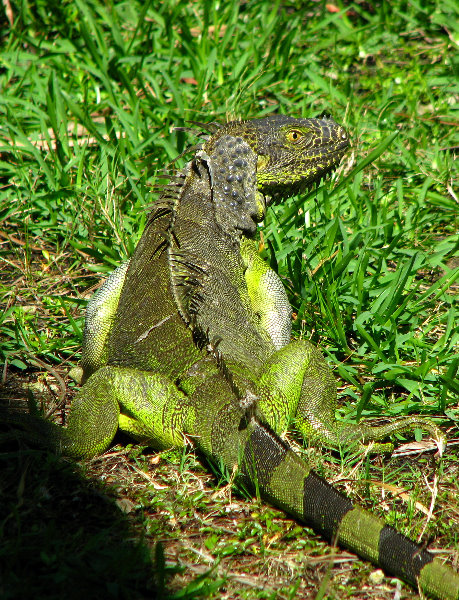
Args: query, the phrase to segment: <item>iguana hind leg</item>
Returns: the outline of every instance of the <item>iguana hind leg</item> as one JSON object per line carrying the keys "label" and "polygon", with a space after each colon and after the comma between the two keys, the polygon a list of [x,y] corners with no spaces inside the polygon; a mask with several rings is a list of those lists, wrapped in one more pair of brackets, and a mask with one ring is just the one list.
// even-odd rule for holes
{"label": "iguana hind leg", "polygon": [[61,431],[60,444],[65,454],[77,457],[90,457],[101,453],[108,448],[118,428],[139,440],[146,441],[160,449],[184,445],[183,436],[184,421],[188,413],[189,404],[185,395],[180,392],[174,384],[161,374],[139,371],[135,369],[112,366],[105,366],[92,375],[73,401],[67,429]]}
{"label": "iguana hind leg", "polygon": [[381,426],[373,426],[362,423],[343,423],[336,420],[335,412],[337,404],[336,383],[332,373],[319,349],[305,341],[295,341],[274,353],[267,363],[261,376],[259,386],[260,408],[271,427],[279,433],[284,432],[292,422],[301,435],[313,443],[321,443],[331,447],[346,447],[356,443],[363,445],[373,444],[371,448],[373,452],[391,451],[394,447],[389,443],[378,443],[394,433],[420,428],[430,433],[439,443],[442,448],[445,442],[444,434],[430,421],[416,416],[403,418]]}

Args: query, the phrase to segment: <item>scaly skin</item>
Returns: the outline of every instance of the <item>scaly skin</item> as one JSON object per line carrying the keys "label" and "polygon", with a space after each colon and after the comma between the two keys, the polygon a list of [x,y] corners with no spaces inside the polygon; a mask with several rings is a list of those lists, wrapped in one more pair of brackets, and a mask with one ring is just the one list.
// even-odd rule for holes
{"label": "scaly skin", "polygon": [[259,258],[252,238],[270,203],[302,190],[335,169],[348,144],[346,132],[332,120],[296,119],[281,116],[209,127],[212,133],[189,165],[166,186],[129,264],[117,269],[90,302],[86,324],[83,364],[86,382],[73,403],[67,430],[47,426],[44,435],[65,453],[77,457],[90,457],[107,449],[118,427],[159,449],[182,445],[191,438],[199,449],[231,470],[239,466],[239,476],[266,498],[328,538],[336,541],[438,599],[459,599],[459,576],[423,549],[354,504],[317,475],[279,437],[292,422],[303,436],[334,446],[356,441],[365,445],[395,432],[421,426],[444,444],[443,434],[430,422],[413,416],[382,427],[337,424],[335,419],[336,383],[319,349],[304,341],[290,342],[290,308],[279,277]]}

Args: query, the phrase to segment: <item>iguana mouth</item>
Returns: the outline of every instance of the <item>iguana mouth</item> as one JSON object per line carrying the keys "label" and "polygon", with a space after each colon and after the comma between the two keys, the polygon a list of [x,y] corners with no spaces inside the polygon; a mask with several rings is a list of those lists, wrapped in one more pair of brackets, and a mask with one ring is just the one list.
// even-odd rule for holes
{"label": "iguana mouth", "polygon": [[285,186],[279,185],[274,178],[272,183],[265,181],[261,192],[265,199],[265,203],[267,207],[284,199],[310,190],[315,184],[319,184],[326,179],[331,172],[336,168],[349,144],[343,142],[340,149],[329,150],[321,156],[315,148],[314,154],[311,150],[311,159],[317,157],[318,161],[323,160],[329,164],[322,166],[319,172],[307,173],[303,178],[299,177],[296,181],[292,181],[289,185],[287,190]]}

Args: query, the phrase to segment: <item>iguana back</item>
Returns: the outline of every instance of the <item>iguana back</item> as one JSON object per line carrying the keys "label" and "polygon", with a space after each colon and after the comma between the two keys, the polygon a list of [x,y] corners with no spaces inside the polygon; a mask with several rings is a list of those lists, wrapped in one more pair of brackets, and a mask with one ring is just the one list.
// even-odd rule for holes
{"label": "iguana back", "polygon": [[239,239],[230,236],[215,221],[209,172],[200,164],[200,172],[196,172],[196,166],[189,166],[187,175],[167,187],[169,206],[157,208],[150,217],[129,267],[109,341],[108,364],[158,371],[175,379],[188,369],[206,350],[207,344],[211,343],[229,360],[230,355],[237,363],[246,362],[259,367],[274,350],[270,338],[257,328],[244,277],[245,270],[239,246]]}

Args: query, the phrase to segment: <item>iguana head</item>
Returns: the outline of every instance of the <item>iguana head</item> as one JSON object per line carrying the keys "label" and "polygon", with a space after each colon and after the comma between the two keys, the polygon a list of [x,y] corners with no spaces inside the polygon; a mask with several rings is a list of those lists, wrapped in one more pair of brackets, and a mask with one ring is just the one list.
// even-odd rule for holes
{"label": "iguana head", "polygon": [[257,155],[257,180],[258,190],[267,197],[267,204],[279,199],[291,196],[304,190],[320,180],[336,168],[349,145],[349,139],[346,131],[331,118],[317,119],[301,119],[280,115],[275,115],[260,119],[230,122],[214,130],[213,141],[226,134],[242,137]]}
{"label": "iguana head", "polygon": [[280,115],[247,121],[233,121],[221,126],[214,123],[203,126],[212,134],[201,147],[195,158],[206,164],[211,179],[212,197],[215,210],[215,219],[226,232],[239,235],[243,232],[247,235],[255,233],[257,225],[265,217],[266,209],[273,201],[289,197],[311,186],[336,168],[350,142],[345,130],[331,119],[298,119]]}

